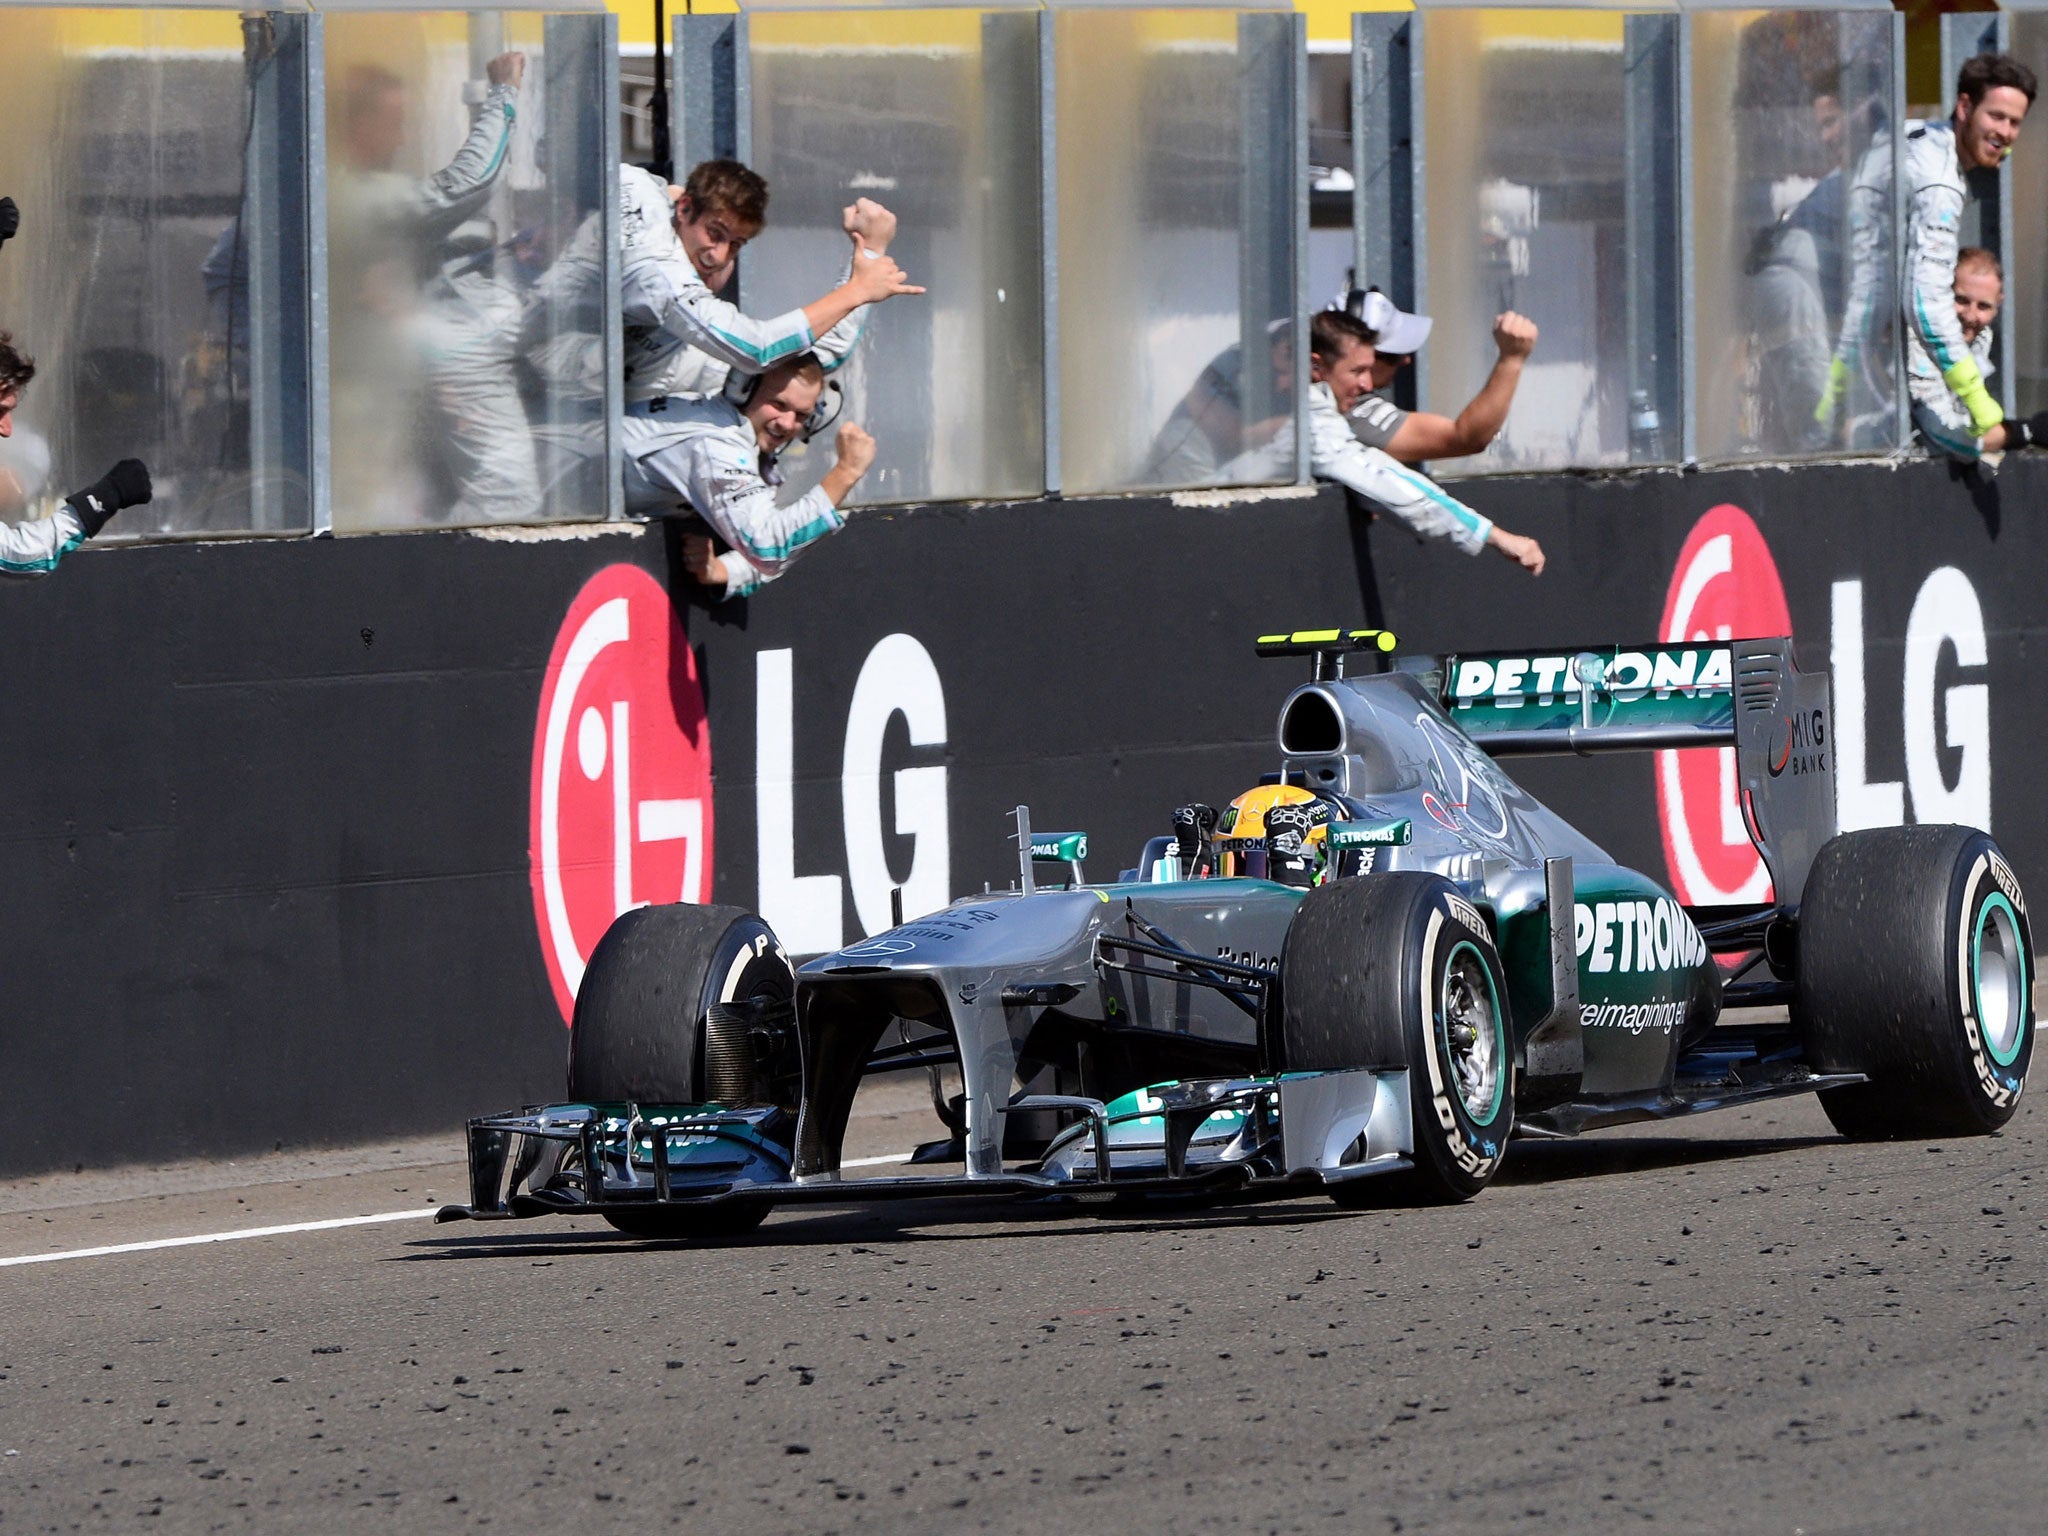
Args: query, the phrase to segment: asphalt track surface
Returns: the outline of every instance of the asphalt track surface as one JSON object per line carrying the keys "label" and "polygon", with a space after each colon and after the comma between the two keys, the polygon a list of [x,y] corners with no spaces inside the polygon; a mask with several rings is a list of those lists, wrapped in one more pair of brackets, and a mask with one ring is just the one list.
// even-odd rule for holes
{"label": "asphalt track surface", "polygon": [[[1111,1217],[932,1202],[885,1212],[785,1212],[734,1246],[699,1249],[636,1242],[589,1223],[436,1226],[419,1218],[0,1267],[0,1532],[141,1527],[161,1531],[545,1530],[830,1531],[1394,1531],[2037,1532],[2048,1526],[2045,1112],[2036,1097],[1999,1138],[1852,1147],[1803,1099],[1560,1144],[1519,1144],[1495,1186],[1463,1208],[1342,1212],[1323,1201]],[[0,1259],[428,1207],[462,1189],[450,1140],[224,1168],[60,1177],[0,1189]],[[888,1107],[855,1123],[848,1156],[907,1146],[915,1132]]]}

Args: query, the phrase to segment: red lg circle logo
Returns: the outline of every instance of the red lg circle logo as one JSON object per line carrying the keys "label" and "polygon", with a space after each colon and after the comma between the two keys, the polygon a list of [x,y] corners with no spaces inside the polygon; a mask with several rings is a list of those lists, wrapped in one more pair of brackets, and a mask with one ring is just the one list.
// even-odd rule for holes
{"label": "red lg circle logo", "polygon": [[631,906],[709,900],[712,878],[712,782],[708,724],[694,658],[666,592],[638,566],[616,563],[588,580],[569,608],[549,657],[538,713],[532,768],[530,835],[531,880],[542,951],[563,1020],[569,1022],[588,956],[610,923]]}
{"label": "red lg circle logo", "polygon": [[[1745,827],[1738,796],[1739,782],[1734,746],[1657,752],[1658,808],[1668,870],[1681,902],[1702,905],[1763,901],[1771,897],[1769,874]],[[1707,512],[1693,528],[1681,552],[1668,590],[1659,637],[1667,645],[1791,634],[1789,613],[1777,567],[1761,531],[1742,509],[1726,503]]]}

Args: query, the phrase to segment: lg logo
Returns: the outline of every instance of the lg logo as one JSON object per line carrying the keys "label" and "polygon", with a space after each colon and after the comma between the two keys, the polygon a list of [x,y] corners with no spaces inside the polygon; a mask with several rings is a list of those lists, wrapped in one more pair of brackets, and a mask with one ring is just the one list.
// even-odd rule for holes
{"label": "lg logo", "polygon": [[[1822,752],[1833,752],[1838,828],[1845,830],[1906,822],[1949,822],[1991,829],[1990,689],[1980,677],[1989,657],[1983,610],[1969,577],[1955,567],[1939,567],[1924,577],[1907,619],[1899,700],[1904,780],[1870,779],[1863,581],[1854,578],[1831,583],[1829,616],[1834,740],[1821,720],[1785,719],[1773,734],[1770,772],[1820,769]],[[1769,877],[1742,824],[1733,747],[1657,753],[1659,811],[1670,876],[1680,899],[1694,905],[1760,901],[1770,897]],[[1790,618],[1775,561],[1756,524],[1738,507],[1723,505],[1706,513],[1688,536],[1669,586],[1660,638],[1671,643],[1790,634]]]}
{"label": "lg logo", "polygon": [[665,591],[648,573],[632,565],[613,565],[593,576],[569,607],[549,659],[536,726],[532,769],[530,863],[537,924],[552,988],[566,1023],[591,950],[617,915],[638,904],[709,901],[712,865],[711,745],[695,660]]}
{"label": "lg logo", "polygon": [[[1869,780],[1863,586],[1860,580],[1837,581],[1831,586],[1831,661],[1836,732],[1838,825],[1843,830],[1903,823],[1908,790],[1915,822],[1953,823],[1991,830],[1990,693],[1988,682],[1971,680],[1939,686],[1945,659],[1951,671],[1983,669],[1989,661],[1984,617],[1975,589],[1961,569],[1941,566],[1925,578],[1910,609],[1905,637],[1900,703],[1905,782]],[[1953,783],[1945,756],[1953,761]]]}
{"label": "lg logo", "polygon": [[[1657,752],[1657,781],[1660,824],[1672,883],[1682,902],[1701,905],[1762,901],[1770,896],[1769,875],[1746,830],[1739,807],[1736,750],[1733,746]],[[1659,637],[1666,645],[1792,634],[1791,621],[1777,567],[1759,528],[1739,507],[1724,505],[1713,508],[1695,525],[1682,550],[1669,587]]]}
{"label": "lg logo", "polygon": [[[713,884],[712,748],[696,661],[665,590],[640,567],[615,564],[591,578],[568,609],[548,662],[535,729],[531,782],[530,865],[536,923],[551,987],[567,1023],[589,956],[615,917],[638,904],[711,901]],[[947,767],[939,763],[913,764],[883,775],[884,739],[899,714],[913,748],[944,748],[948,735],[943,689],[931,657],[913,636],[893,633],[875,644],[859,672],[845,720],[839,785],[845,846],[844,873],[798,874],[794,798],[796,726],[793,707],[794,655],[787,649],[757,653],[755,806],[758,858],[754,904],[793,954],[832,952],[847,941],[842,910],[849,892],[860,929],[871,934],[890,927],[896,880],[884,828],[885,801],[893,804],[892,831],[910,839],[910,866],[900,883],[904,912],[917,917],[950,901]]]}
{"label": "lg logo", "polygon": [[[809,955],[837,950],[846,940],[842,910],[847,887],[864,934],[891,927],[893,878],[883,830],[883,743],[893,716],[903,715],[912,748],[942,748],[948,739],[944,691],[930,655],[911,634],[885,636],[870,650],[856,681],[845,724],[840,782],[847,873],[797,874],[793,784],[795,768],[794,655],[789,649],[759,652],[756,659],[758,907],[791,953]],[[894,833],[913,838],[911,864],[901,883],[903,912],[912,918],[937,910],[950,900],[948,770],[942,763],[898,768],[890,777]]]}

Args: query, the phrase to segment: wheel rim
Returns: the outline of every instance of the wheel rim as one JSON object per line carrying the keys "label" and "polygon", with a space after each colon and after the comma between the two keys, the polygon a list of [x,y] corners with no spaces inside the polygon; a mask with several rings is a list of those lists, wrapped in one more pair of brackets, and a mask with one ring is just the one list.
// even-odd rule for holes
{"label": "wheel rim", "polygon": [[1446,968],[1439,1012],[1439,1041],[1465,1112],[1475,1123],[1486,1124],[1498,1113],[1504,1089],[1506,1048],[1498,995],[1483,955],[1474,944],[1462,940],[1452,950]]}
{"label": "wheel rim", "polygon": [[2009,1066],[2017,1057],[2022,1044],[2028,1011],[2026,961],[2016,912],[2002,894],[1993,893],[1979,911],[1972,945],[1972,971],[1975,1011],[1988,1053],[1999,1066]]}

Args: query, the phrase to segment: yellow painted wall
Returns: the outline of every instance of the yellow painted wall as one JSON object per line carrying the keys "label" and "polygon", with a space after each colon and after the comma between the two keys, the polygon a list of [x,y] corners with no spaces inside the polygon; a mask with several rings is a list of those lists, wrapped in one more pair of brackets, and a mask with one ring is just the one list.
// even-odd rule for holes
{"label": "yellow painted wall", "polygon": [[[1309,37],[1314,41],[1345,42],[1350,38],[1350,17],[1353,12],[1412,11],[1412,0],[1295,0],[1295,7],[1307,15]],[[618,16],[621,44],[651,47],[653,42],[653,0],[607,0],[611,8]],[[736,0],[691,0],[687,9],[699,13],[732,13],[739,9]],[[683,14],[687,7],[680,3],[666,5],[668,15]],[[833,9],[829,0],[821,0],[819,9]]]}

